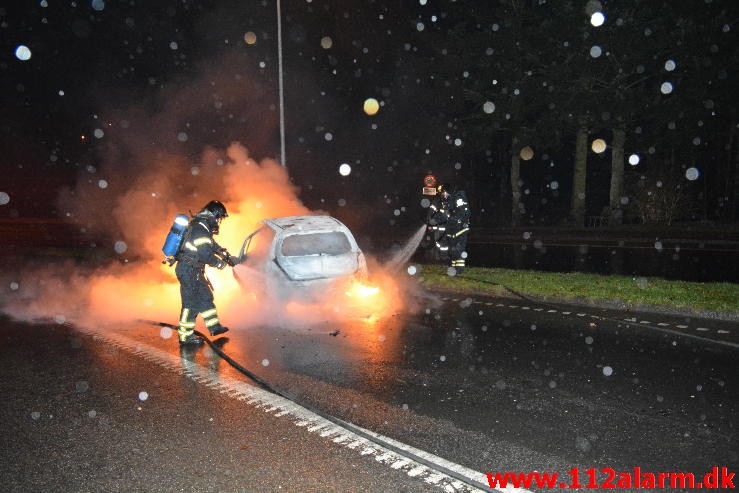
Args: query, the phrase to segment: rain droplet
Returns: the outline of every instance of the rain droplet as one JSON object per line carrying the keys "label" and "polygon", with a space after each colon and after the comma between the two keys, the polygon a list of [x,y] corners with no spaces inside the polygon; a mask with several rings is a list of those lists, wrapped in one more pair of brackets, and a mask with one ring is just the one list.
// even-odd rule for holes
{"label": "rain droplet", "polygon": [[26,61],[30,59],[32,55],[30,50],[27,46],[23,45],[18,45],[15,51],[15,57],[22,61]]}
{"label": "rain droplet", "polygon": [[691,167],[686,170],[685,175],[688,180],[693,181],[694,181],[698,179],[700,175],[700,173],[698,169],[694,167]]}
{"label": "rain droplet", "polygon": [[608,366],[604,366],[602,370],[603,374],[606,376],[610,376],[613,374],[613,370],[612,367]]}
{"label": "rain droplet", "polygon": [[5,192],[0,192],[0,205],[4,205],[8,204],[10,200],[10,196]]}
{"label": "rain droplet", "polygon": [[127,244],[123,241],[120,240],[115,242],[114,249],[116,253],[121,254],[127,251]]}
{"label": "rain droplet", "polygon": [[268,358],[267,360],[266,358],[261,361],[262,366],[266,367],[269,366],[270,362]]}
{"label": "rain droplet", "polygon": [[145,401],[147,400],[149,396],[148,392],[144,391],[140,391],[138,395],[138,399],[141,401]]}
{"label": "rain droplet", "polygon": [[251,31],[249,31],[244,34],[244,40],[247,45],[252,45],[256,44],[257,40],[257,37],[255,33]]}
{"label": "rain droplet", "polygon": [[414,266],[412,265],[407,268],[408,275],[415,275],[417,272],[417,268]]}
{"label": "rain droplet", "polygon": [[351,167],[348,163],[344,163],[339,166],[339,171],[340,175],[344,176],[348,176],[351,172]]}

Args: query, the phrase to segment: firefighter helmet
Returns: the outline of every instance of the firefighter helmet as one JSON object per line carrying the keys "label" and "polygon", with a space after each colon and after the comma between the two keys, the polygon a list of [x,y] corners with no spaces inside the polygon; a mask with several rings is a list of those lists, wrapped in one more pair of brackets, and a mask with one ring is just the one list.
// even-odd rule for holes
{"label": "firefighter helmet", "polygon": [[201,210],[198,214],[201,215],[211,215],[217,219],[228,217],[227,211],[224,205],[220,201],[214,200],[207,203]]}
{"label": "firefighter helmet", "polygon": [[446,183],[442,183],[438,185],[437,184],[436,190],[438,195],[449,194],[453,193],[450,185]]}
{"label": "firefighter helmet", "polygon": [[220,201],[214,200],[207,203],[195,216],[204,219],[207,224],[212,231],[213,234],[218,234],[220,223],[223,218],[228,217],[227,211],[224,205]]}

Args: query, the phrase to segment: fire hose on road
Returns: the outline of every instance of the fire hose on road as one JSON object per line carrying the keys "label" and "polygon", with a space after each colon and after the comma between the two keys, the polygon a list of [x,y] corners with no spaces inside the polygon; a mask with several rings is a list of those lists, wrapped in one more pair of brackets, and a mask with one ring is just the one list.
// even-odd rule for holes
{"label": "fire hose on road", "polygon": [[[418,454],[400,447],[362,429],[351,423],[319,410],[309,405],[299,401],[297,397],[272,385],[233,359],[205,335],[196,329],[194,334],[206,342],[211,349],[235,369],[252,380],[264,389],[279,396],[289,400],[326,420],[331,422],[377,445],[392,451],[398,455],[416,462],[464,483],[477,490],[490,491],[489,485],[462,474],[451,468],[425,458]],[[170,323],[147,320],[140,320],[140,322],[160,327],[169,328],[176,331],[178,326]]]}

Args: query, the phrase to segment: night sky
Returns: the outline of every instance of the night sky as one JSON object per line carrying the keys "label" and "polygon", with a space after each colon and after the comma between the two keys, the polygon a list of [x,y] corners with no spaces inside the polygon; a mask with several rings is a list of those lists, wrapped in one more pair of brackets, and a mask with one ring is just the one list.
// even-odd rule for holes
{"label": "night sky", "polygon": [[[99,177],[114,167],[135,170],[144,152],[173,153],[195,160],[206,147],[224,148],[234,141],[241,142],[255,158],[280,157],[277,28],[276,10],[273,2],[209,1],[147,2],[41,2],[17,2],[0,10],[3,37],[0,77],[4,108],[0,126],[3,178],[2,190],[11,200],[0,209],[1,217],[63,215],[56,205],[56,188],[73,185],[92,168]],[[413,8],[391,9],[381,3],[286,1],[282,8],[287,162],[294,183],[302,188],[301,198],[314,207],[328,210],[353,201],[370,210],[397,190],[399,182],[409,187],[409,196],[416,195],[425,169],[422,143],[409,139],[404,129],[425,112],[413,99],[412,67],[402,61],[412,53],[413,37],[418,35]],[[369,96],[381,101],[383,108],[374,117],[363,113],[362,104]],[[337,170],[343,162],[353,166],[351,179],[342,179]],[[15,50],[22,44],[30,49],[30,59],[21,59]]]}
{"label": "night sky", "polygon": [[[209,149],[223,149],[233,142],[241,143],[255,159],[280,158],[277,27],[276,4],[268,1],[64,1],[44,0],[0,6],[0,92],[3,110],[0,114],[0,193],[6,194],[0,217],[66,217],[64,196],[81,193],[80,183],[107,183],[112,194],[121,191],[155,159],[175,156],[174,165],[189,169]],[[459,109],[473,77],[454,52],[446,53],[450,29],[460,22],[461,13],[473,13],[471,32],[489,32],[507,28],[494,9],[508,2],[416,1],[412,2],[283,0],[282,9],[287,168],[307,207],[325,210],[351,223],[373,220],[382,225],[415,225],[422,214],[420,186],[427,171],[470,190],[474,218],[501,215],[495,210],[511,206],[497,198],[508,157],[503,151],[470,145],[475,136],[461,129]],[[536,211],[567,210],[572,144],[566,141],[558,151],[535,158],[545,164],[525,180],[539,181],[524,189],[537,197]],[[681,11],[724,12],[736,2],[698,0],[679,2]],[[583,1],[570,22],[581,31],[591,29]],[[607,197],[607,173],[593,176],[594,196]],[[363,112],[363,102],[371,96],[381,102],[380,112],[371,116]],[[726,36],[733,35],[736,18],[721,19]],[[595,170],[607,168],[607,157],[591,155]],[[350,176],[340,176],[338,169],[345,162],[353,167]],[[661,25],[670,26],[672,12],[666,11]],[[538,201],[538,194],[547,194],[549,201]],[[475,26],[474,12],[479,12],[481,21]],[[595,63],[585,52],[583,63]],[[549,185],[555,181],[561,189],[553,191]],[[727,67],[732,81],[736,67]],[[29,51],[16,51],[23,44]]]}

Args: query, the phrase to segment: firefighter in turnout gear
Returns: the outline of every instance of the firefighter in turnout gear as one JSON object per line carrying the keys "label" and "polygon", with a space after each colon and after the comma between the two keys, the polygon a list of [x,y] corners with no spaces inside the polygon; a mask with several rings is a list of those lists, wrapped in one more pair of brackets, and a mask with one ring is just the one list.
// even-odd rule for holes
{"label": "firefighter in turnout gear", "polygon": [[441,184],[436,187],[438,200],[433,202],[429,208],[428,229],[435,233],[436,241],[436,246],[442,258],[448,259],[450,267],[454,268],[455,274],[460,275],[466,266],[465,261],[467,255],[466,250],[471,215],[465,192],[460,190],[452,190],[448,184]]}
{"label": "firefighter in turnout gear", "polygon": [[230,329],[220,324],[214,302],[212,287],[205,274],[205,266],[207,265],[222,269],[227,265],[233,265],[233,261],[227,251],[219,245],[212,237],[219,232],[219,226],[222,219],[228,216],[225,206],[220,201],[211,201],[196,214],[189,223],[180,248],[175,258],[177,263],[175,270],[180,286],[182,305],[178,331],[180,346],[203,344],[203,340],[194,334],[197,316],[201,315],[212,337],[226,332]]}

